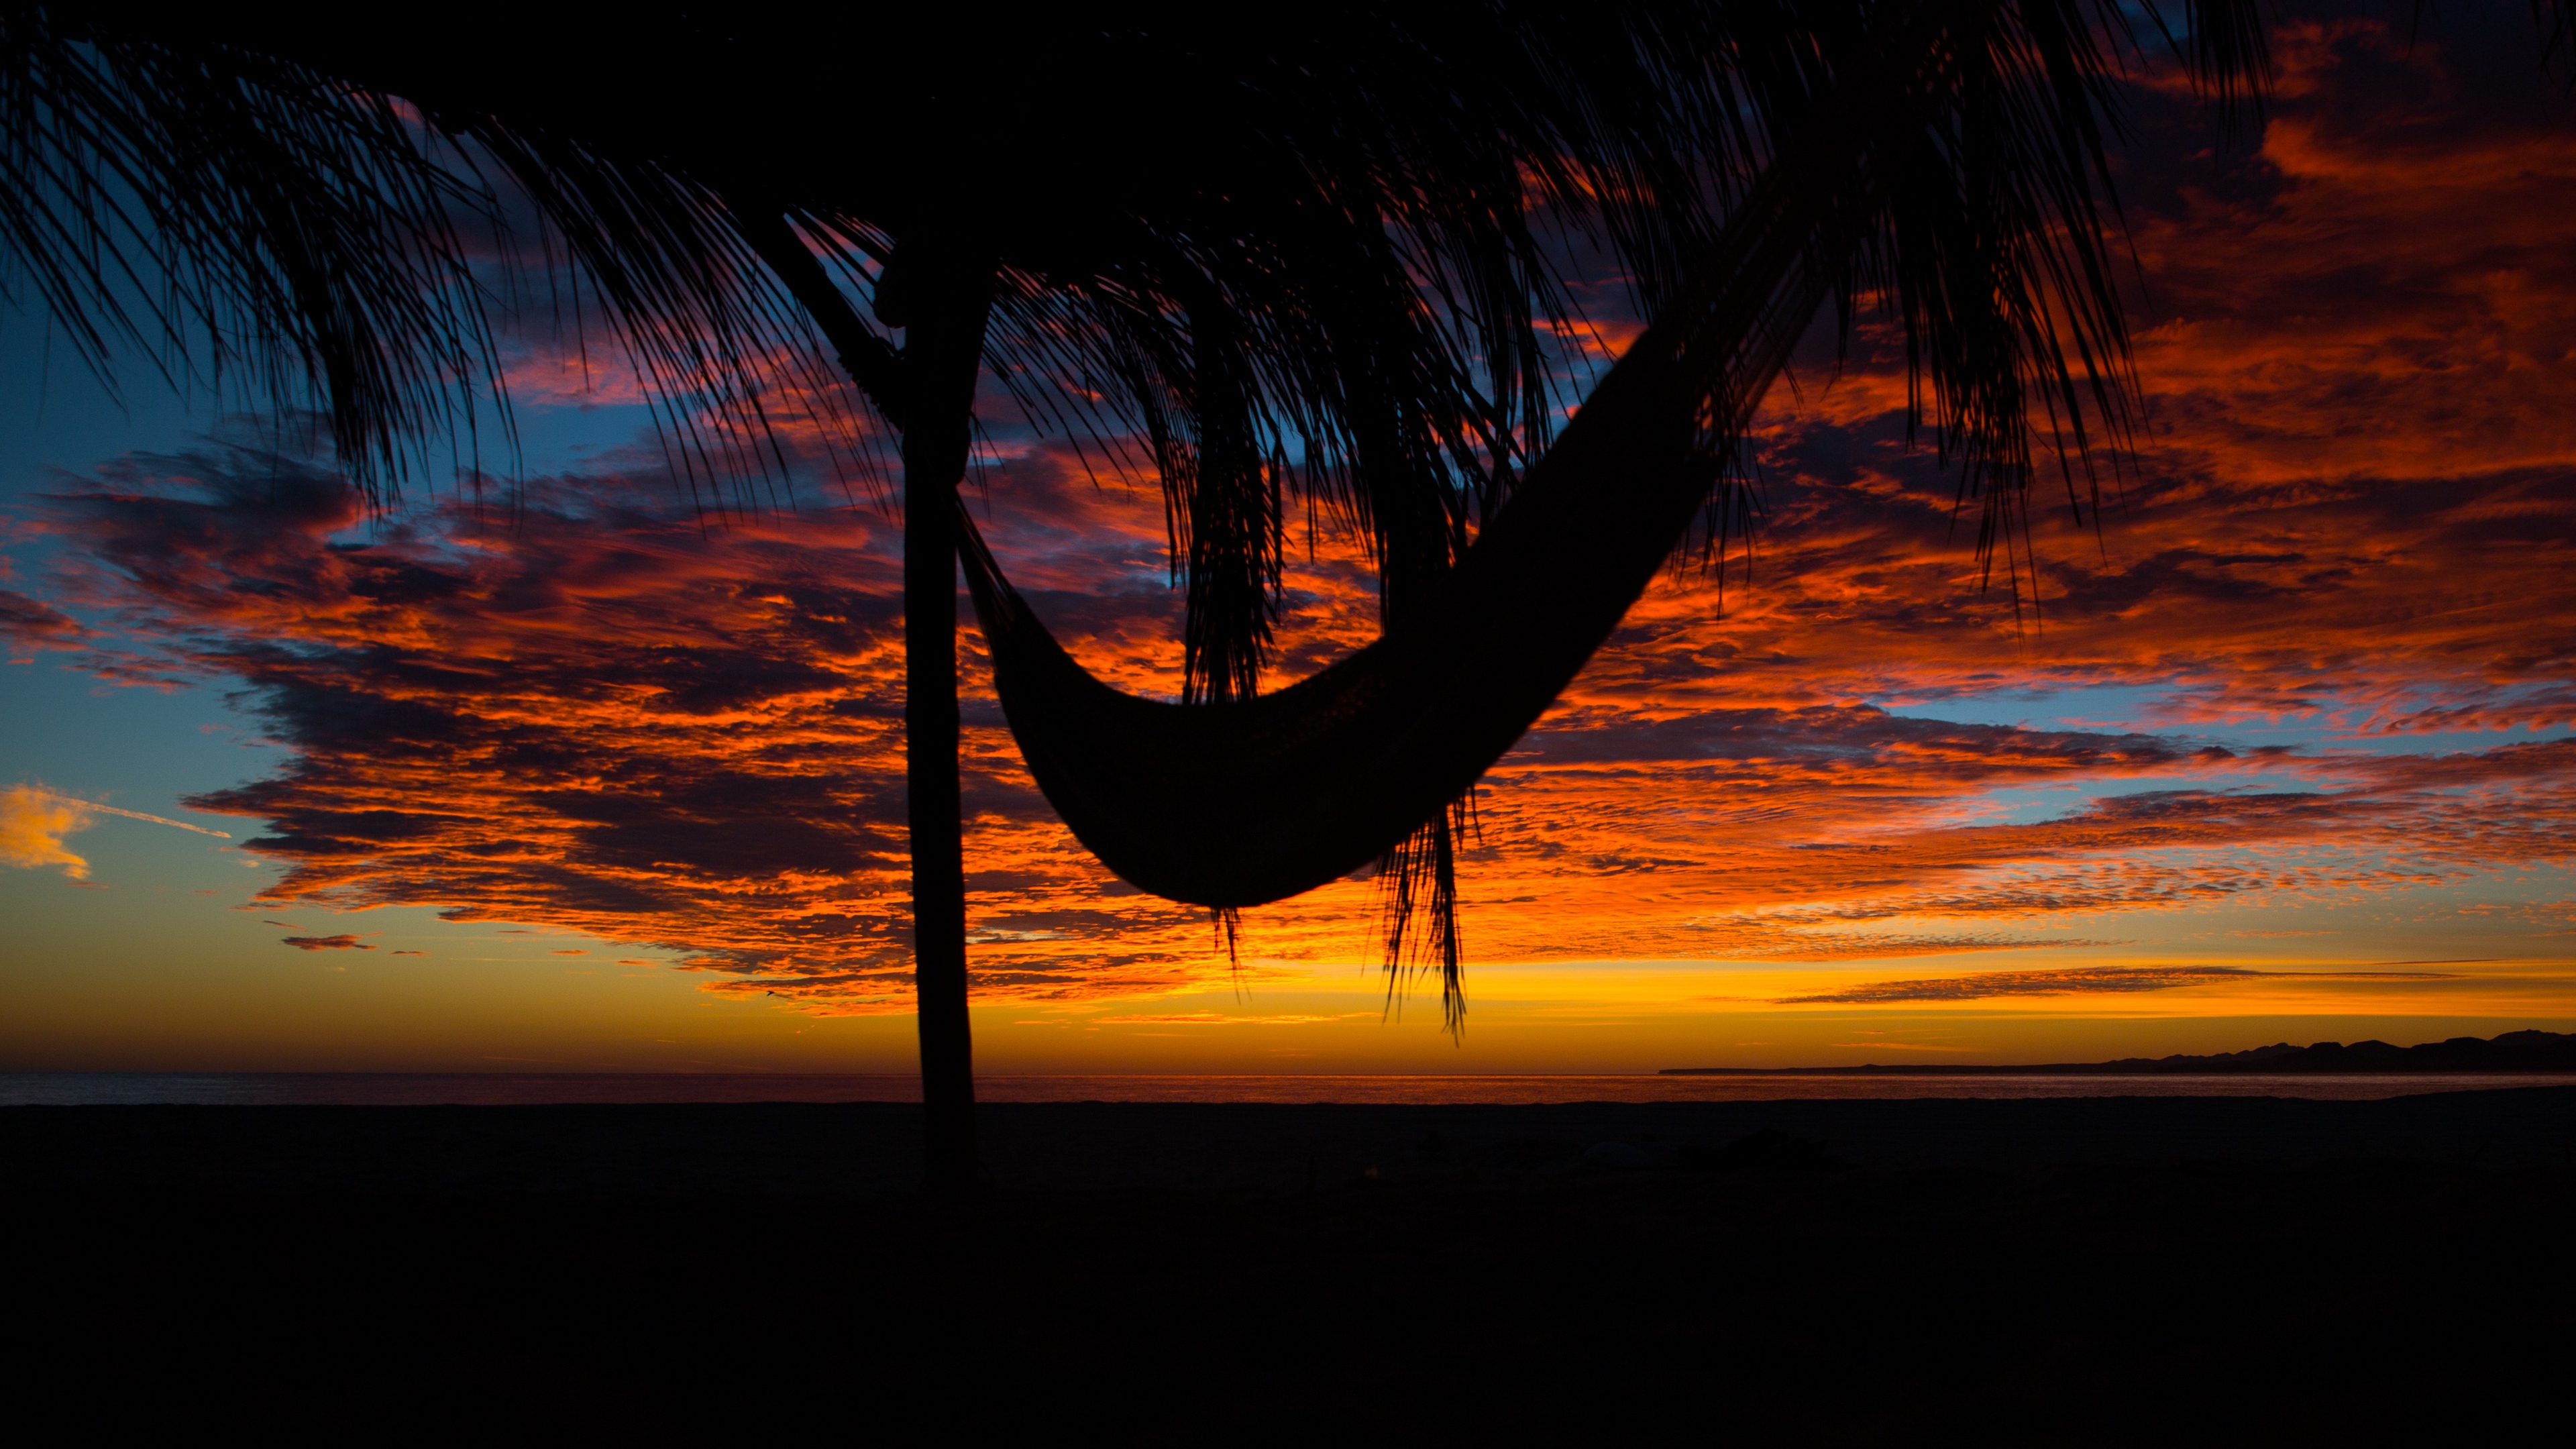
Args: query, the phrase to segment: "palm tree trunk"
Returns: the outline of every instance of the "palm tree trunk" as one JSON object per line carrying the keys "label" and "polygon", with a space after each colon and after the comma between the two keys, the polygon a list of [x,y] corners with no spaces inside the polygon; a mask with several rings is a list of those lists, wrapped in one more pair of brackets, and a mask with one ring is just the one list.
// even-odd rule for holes
{"label": "palm tree trunk", "polygon": [[903,363],[910,384],[904,440],[904,604],[906,647],[905,729],[917,1009],[929,1187],[944,1197],[970,1194],[979,1179],[967,981],[959,762],[960,728],[956,651],[957,599],[955,491],[964,474],[984,330],[990,304],[988,280],[955,290],[910,320]]}
{"label": "palm tree trunk", "polygon": [[846,372],[903,432],[904,508],[905,727],[918,1038],[924,1101],[928,1187],[952,1198],[971,1193],[979,1180],[966,965],[956,657],[958,528],[954,492],[963,478],[992,291],[992,266],[936,237],[906,260],[917,280],[906,290],[881,277],[875,309],[886,324],[905,327],[906,344],[900,356],[868,328],[790,226],[781,207],[752,195],[726,198],[742,234],[768,263],[833,345]]}

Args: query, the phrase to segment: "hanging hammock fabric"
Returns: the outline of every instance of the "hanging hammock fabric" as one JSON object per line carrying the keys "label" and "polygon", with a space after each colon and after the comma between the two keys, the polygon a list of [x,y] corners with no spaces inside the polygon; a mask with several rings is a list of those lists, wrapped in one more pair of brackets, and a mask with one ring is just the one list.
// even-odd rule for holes
{"label": "hanging hammock fabric", "polygon": [[1241,702],[1183,705],[1124,694],[1088,673],[1049,635],[967,520],[963,560],[1006,716],[1036,783],[1079,840],[1124,880],[1158,896],[1220,909],[1256,905],[1301,893],[1367,866],[1468,789],[1532,725],[1606,639],[1687,535],[1730,449],[1829,290],[1808,185],[1757,185],[1737,208],[1699,289],[1676,300],[1609,371],[1426,605],[1369,646],[1289,688]]}

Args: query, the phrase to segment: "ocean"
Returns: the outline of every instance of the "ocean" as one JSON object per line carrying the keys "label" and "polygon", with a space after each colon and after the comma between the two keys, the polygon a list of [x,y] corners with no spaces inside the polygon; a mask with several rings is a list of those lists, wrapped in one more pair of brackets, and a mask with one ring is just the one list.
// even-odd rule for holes
{"label": "ocean", "polygon": [[[1502,1104],[1927,1098],[2252,1097],[2364,1100],[2430,1093],[2576,1083],[2568,1073],[2409,1074],[2376,1075],[2026,1075],[1674,1077],[1654,1075],[1001,1075],[978,1078],[978,1098],[995,1102],[1104,1102]],[[904,1075],[466,1073],[51,1073],[0,1073],[0,1105],[478,1105],[917,1101],[918,1080]]]}

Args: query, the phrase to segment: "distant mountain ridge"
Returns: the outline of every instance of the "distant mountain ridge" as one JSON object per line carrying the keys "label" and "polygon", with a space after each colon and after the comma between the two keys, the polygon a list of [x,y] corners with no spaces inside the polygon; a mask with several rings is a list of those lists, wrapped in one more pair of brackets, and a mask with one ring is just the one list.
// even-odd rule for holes
{"label": "distant mountain ridge", "polygon": [[1839,1075],[1884,1074],[1918,1075],[2089,1074],[2122,1075],[2251,1073],[2274,1074],[2370,1073],[2576,1072],[2576,1035],[2524,1029],[2488,1039],[2461,1037],[2403,1048],[2376,1039],[2353,1043],[2319,1042],[2302,1048],[2285,1042],[2231,1053],[2122,1059],[2110,1062],[1991,1066],[1951,1064],[1916,1064],[1775,1068],[1696,1067],[1663,1069],[1661,1075]]}

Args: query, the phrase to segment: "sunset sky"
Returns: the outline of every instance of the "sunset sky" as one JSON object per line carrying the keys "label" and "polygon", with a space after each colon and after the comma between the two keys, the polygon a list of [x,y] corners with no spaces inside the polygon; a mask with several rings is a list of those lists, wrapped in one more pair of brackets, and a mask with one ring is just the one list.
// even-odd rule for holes
{"label": "sunset sky", "polygon": [[[2054,476],[2035,485],[2035,587],[1981,574],[1938,460],[1906,445],[1889,338],[1865,327],[1839,377],[1821,331],[1760,427],[1765,514],[1749,559],[1661,580],[1551,714],[1484,780],[1462,885],[1469,1013],[1462,1041],[1442,1033],[1435,986],[1388,1010],[1367,880],[1251,911],[1231,963],[1203,911],[1135,893],[1089,859],[1026,780],[967,632],[967,851],[979,1069],[989,1072],[1536,1072],[1908,1061],[2054,1061],[2576,1025],[2576,107],[2537,64],[2521,6],[2410,28],[2406,8],[2291,6],[2274,35],[2281,82],[2265,120],[2231,141],[2164,75],[2136,78],[2123,169],[2146,426],[2095,519],[2073,522]],[[170,395],[137,364],[120,411],[30,316],[0,318],[0,1069],[911,1070],[900,746],[899,529],[863,482],[844,491],[809,448],[792,491],[691,499],[616,361],[539,330],[514,339],[522,478],[490,447],[488,489],[413,484],[394,513],[370,518],[300,433]],[[1012,577],[1083,662],[1127,689],[1176,693],[1181,655],[1157,492],[1088,478],[1069,448],[1020,424],[990,388],[978,513]],[[1350,539],[1300,537],[1281,684],[1374,637],[1374,589]],[[1634,332],[1613,279],[1594,279],[1597,335],[1567,340],[1595,366]]]}

